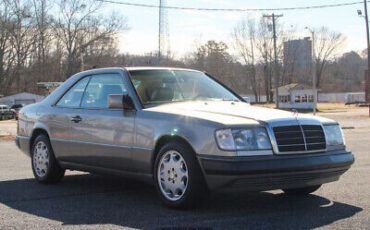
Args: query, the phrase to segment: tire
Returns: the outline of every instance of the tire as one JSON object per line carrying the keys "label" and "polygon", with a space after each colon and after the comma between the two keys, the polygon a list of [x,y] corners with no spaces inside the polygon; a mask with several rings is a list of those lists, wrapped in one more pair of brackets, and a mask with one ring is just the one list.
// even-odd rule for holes
{"label": "tire", "polygon": [[166,205],[172,208],[177,208],[181,209],[192,208],[201,203],[203,197],[206,195],[207,191],[206,185],[199,165],[196,159],[194,151],[191,148],[184,144],[179,142],[171,142],[166,144],[162,147],[157,155],[154,166],[153,175],[154,173],[154,183],[158,194],[162,202]]}
{"label": "tire", "polygon": [[322,186],[320,185],[314,185],[316,186],[312,186],[300,188],[287,189],[283,189],[284,192],[289,195],[307,195],[314,192],[320,188]]}
{"label": "tire", "polygon": [[54,155],[49,139],[46,135],[42,134],[37,136],[32,145],[31,152],[31,163],[34,176],[36,180],[41,183],[56,183],[60,181],[64,176],[65,170],[60,167]]}

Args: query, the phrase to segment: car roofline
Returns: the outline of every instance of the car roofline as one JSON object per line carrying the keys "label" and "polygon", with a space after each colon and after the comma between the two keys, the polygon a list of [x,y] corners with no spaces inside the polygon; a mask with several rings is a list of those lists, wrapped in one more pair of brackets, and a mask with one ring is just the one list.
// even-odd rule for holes
{"label": "car roofline", "polygon": [[91,74],[98,73],[101,71],[118,70],[130,72],[136,71],[151,70],[179,70],[186,71],[199,72],[204,73],[204,71],[201,71],[193,69],[186,68],[170,67],[161,67],[143,66],[138,66],[136,67],[110,67],[98,68],[90,69],[74,74],[76,75],[85,74]]}
{"label": "car roofline", "polygon": [[170,67],[159,67],[143,66],[138,66],[136,67],[126,67],[124,68],[128,71],[133,71],[150,70],[177,70],[188,71],[199,72],[203,72],[198,70],[186,68]]}

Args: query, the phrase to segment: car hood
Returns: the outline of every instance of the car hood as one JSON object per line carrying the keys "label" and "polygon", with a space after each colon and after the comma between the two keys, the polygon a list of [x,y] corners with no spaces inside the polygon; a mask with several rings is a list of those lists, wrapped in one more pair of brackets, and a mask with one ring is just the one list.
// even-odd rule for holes
{"label": "car hood", "polygon": [[242,102],[218,101],[194,101],[190,102],[169,103],[156,106],[147,109],[145,110],[167,113],[177,114],[187,116],[196,117],[221,123],[226,124],[258,124],[262,122],[272,123],[273,122],[296,120],[311,120],[323,123],[330,123],[335,121],[321,117],[302,114],[296,114],[292,112],[281,110],[252,106],[246,103]]}

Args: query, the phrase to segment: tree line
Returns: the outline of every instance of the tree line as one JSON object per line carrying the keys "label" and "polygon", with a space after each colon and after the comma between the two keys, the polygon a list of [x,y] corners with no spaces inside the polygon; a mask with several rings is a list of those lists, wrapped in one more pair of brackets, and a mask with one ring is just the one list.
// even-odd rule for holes
{"label": "tree line", "polygon": [[100,13],[101,3],[91,0],[58,0],[54,1],[42,0],[1,0],[0,11],[0,94],[7,95],[11,93],[22,91],[37,92],[36,82],[45,81],[63,81],[68,77],[80,70],[85,56],[90,57],[102,58],[115,53],[116,41],[116,36],[118,32],[126,29],[126,19],[118,14],[104,15]]}
{"label": "tree line", "polygon": [[[94,0],[1,0],[0,11],[0,95],[7,95],[25,91],[33,93],[42,93],[41,89],[37,88],[36,82],[44,82],[63,81],[72,75],[84,69],[113,66],[167,66],[192,68],[208,72],[237,92],[243,94],[253,94],[258,101],[261,95],[266,95],[268,101],[272,101],[273,97],[271,93],[275,83],[273,76],[278,73],[279,79],[278,85],[283,85],[293,83],[312,85],[311,68],[299,69],[295,64],[296,57],[290,57],[288,62],[284,62],[284,42],[299,38],[294,28],[286,28],[283,24],[277,23],[277,59],[278,64],[277,73],[274,72],[273,38],[271,30],[271,23],[264,18],[259,20],[251,19],[244,19],[236,23],[230,34],[230,42],[211,40],[203,42],[197,42],[193,50],[179,58],[174,58],[171,54],[158,60],[158,53],[154,52],[143,55],[135,55],[118,52],[118,34],[124,33],[128,28],[127,18],[115,12],[101,14],[102,3]],[[323,27],[315,29],[315,56],[317,84],[321,91],[328,92],[358,91],[362,90],[364,72],[366,65],[365,54],[352,51],[342,54],[345,43],[345,37],[341,34]]]}

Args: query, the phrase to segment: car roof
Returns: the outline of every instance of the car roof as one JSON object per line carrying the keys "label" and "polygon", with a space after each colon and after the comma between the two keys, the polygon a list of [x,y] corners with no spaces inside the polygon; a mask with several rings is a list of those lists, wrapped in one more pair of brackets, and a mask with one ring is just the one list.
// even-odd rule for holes
{"label": "car roof", "polygon": [[82,73],[85,77],[88,74],[96,74],[103,73],[107,71],[114,70],[123,70],[131,72],[132,71],[152,70],[180,70],[185,71],[202,72],[198,70],[184,68],[170,67],[160,67],[144,66],[141,66],[137,67],[113,67],[97,68],[86,70],[82,72],[80,72],[74,75],[75,76],[81,76]]}
{"label": "car roof", "polygon": [[160,67],[144,66],[139,66],[137,67],[126,67],[124,68],[128,71],[132,71],[149,70],[178,70],[191,71],[200,72],[202,71],[191,69],[185,68],[169,67]]}

